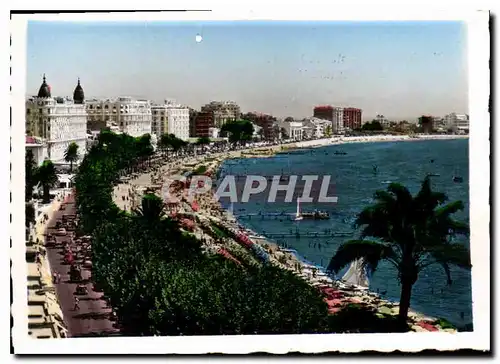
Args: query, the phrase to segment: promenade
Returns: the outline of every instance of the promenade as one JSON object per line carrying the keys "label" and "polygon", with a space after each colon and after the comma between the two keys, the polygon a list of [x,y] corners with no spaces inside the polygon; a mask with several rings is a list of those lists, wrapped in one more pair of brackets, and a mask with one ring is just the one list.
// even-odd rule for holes
{"label": "promenade", "polygon": [[55,236],[56,242],[55,247],[47,247],[47,254],[50,264],[52,272],[60,275],[60,280],[55,283],[56,291],[63,315],[65,324],[68,330],[68,336],[71,337],[101,335],[109,335],[118,332],[110,318],[111,310],[102,298],[103,294],[93,290],[93,286],[90,280],[91,274],[90,269],[84,266],[81,261],[77,260],[74,262],[81,265],[82,282],[87,288],[88,294],[83,295],[79,295],[79,309],[75,311],[75,304],[74,295],[77,283],[71,282],[69,272],[70,266],[64,262],[64,241],[68,241],[72,251],[77,251],[77,246],[70,235],[73,232],[68,232],[67,236],[59,236],[54,234],[58,231],[54,227],[57,221],[62,221],[63,215],[74,215],[76,211],[75,207],[74,196],[69,194],[62,204],[62,210],[58,209],[55,211],[48,225],[46,232]]}

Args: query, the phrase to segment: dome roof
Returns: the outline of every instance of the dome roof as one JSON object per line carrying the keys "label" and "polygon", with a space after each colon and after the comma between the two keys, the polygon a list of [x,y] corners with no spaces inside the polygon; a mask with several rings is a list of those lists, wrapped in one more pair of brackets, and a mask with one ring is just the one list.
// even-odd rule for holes
{"label": "dome roof", "polygon": [[83,104],[84,100],[84,91],[80,83],[80,79],[78,77],[78,82],[76,87],[74,91],[73,97],[74,103],[79,104]]}
{"label": "dome roof", "polygon": [[51,90],[50,86],[46,83],[46,78],[44,73],[43,80],[43,82],[41,86],[40,87],[38,94],[38,97],[45,98],[50,98],[51,96]]}

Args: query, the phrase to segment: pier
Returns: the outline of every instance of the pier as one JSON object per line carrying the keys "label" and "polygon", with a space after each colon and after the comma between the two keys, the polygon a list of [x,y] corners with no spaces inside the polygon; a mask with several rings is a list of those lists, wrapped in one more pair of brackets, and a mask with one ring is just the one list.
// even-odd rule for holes
{"label": "pier", "polygon": [[234,214],[235,218],[243,220],[294,220],[295,218],[295,214],[293,213],[286,213],[282,212],[284,213],[252,213]]}
{"label": "pier", "polygon": [[282,232],[274,233],[262,232],[262,235],[269,238],[282,238],[280,239],[289,238],[294,238],[298,239],[303,238],[326,238],[341,237],[345,237],[352,236],[354,232],[346,232],[348,231],[341,232],[328,230],[319,232],[320,231],[303,231],[297,230],[294,232]]}

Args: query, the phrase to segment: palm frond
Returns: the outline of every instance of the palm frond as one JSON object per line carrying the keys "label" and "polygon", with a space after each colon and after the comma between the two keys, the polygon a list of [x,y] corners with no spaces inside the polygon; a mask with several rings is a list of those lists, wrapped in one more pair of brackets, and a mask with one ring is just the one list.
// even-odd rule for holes
{"label": "palm frond", "polygon": [[385,259],[394,261],[396,255],[390,246],[380,242],[367,240],[350,240],[340,246],[328,265],[328,270],[337,273],[352,262],[359,259],[363,259],[364,263],[369,265],[372,271],[375,271],[378,265],[379,261]]}
{"label": "palm frond", "polygon": [[470,257],[470,252],[463,244],[459,243],[446,243],[439,245],[428,248],[424,252],[428,254],[428,259],[420,261],[419,268],[422,269],[428,266],[436,263],[441,265],[445,264],[450,265],[454,265],[464,269],[469,269],[472,267]]}
{"label": "palm frond", "polygon": [[407,188],[401,184],[397,183],[392,183],[388,186],[387,190],[391,193],[396,197],[395,199],[399,206],[408,207],[412,205],[413,198],[411,194]]}

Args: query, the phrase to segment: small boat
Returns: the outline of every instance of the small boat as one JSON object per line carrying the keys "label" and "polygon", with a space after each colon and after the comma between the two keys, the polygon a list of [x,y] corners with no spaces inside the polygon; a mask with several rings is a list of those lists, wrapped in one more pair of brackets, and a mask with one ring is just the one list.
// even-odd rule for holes
{"label": "small boat", "polygon": [[458,183],[462,183],[463,181],[463,177],[460,176],[457,167],[454,172],[453,182]]}
{"label": "small boat", "polygon": [[303,219],[320,220],[327,220],[331,217],[330,216],[328,212],[319,211],[315,211],[313,212],[306,212],[302,213],[302,217]]}
{"label": "small boat", "polygon": [[427,176],[430,177],[439,177],[440,175],[441,174],[433,173],[427,173]]}

